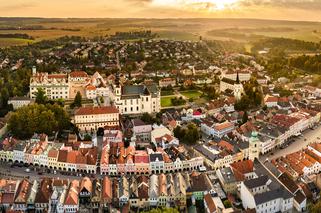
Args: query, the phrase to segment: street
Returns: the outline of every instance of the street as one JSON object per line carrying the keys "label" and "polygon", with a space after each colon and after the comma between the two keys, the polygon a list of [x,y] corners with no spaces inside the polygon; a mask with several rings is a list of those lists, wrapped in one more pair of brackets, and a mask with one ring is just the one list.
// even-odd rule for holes
{"label": "street", "polygon": [[0,177],[1,178],[6,178],[6,179],[10,178],[17,179],[21,179],[25,177],[29,177],[29,180],[33,181],[34,180],[38,180],[44,177],[56,178],[65,179],[70,179],[68,178],[76,179],[80,179],[81,177],[74,175],[73,176],[65,175],[61,174],[58,170],[56,174],[43,172],[42,176],[41,174],[40,176],[37,171],[35,171],[32,169],[31,168],[29,173],[25,171],[27,167],[21,166],[23,167],[14,166],[16,167],[11,168],[9,164],[6,162],[1,162]]}
{"label": "street", "polygon": [[264,155],[261,155],[260,158],[261,160],[265,160],[266,158],[273,159],[298,151],[303,148],[304,148],[310,143],[317,142],[321,142],[321,140],[317,137],[321,138],[321,125],[320,125],[315,129],[313,130],[309,129],[302,133],[303,137],[297,137],[295,138],[295,142],[292,143],[287,147],[283,149],[280,149],[273,151],[273,155],[270,154],[272,153],[268,153]]}

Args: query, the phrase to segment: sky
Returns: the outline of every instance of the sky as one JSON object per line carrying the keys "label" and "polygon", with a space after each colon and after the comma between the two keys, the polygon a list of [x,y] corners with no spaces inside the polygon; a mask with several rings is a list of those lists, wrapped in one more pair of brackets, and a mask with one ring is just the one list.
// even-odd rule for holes
{"label": "sky", "polygon": [[5,17],[30,17],[89,18],[249,18],[270,19],[289,20],[312,21],[321,21],[321,0],[9,0],[0,0],[0,16]]}

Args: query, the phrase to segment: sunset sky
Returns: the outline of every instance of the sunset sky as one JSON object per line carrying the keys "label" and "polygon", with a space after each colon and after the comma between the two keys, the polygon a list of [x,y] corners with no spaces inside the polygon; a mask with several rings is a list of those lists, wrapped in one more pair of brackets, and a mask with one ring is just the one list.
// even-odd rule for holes
{"label": "sunset sky", "polygon": [[271,19],[306,20],[321,21],[321,0],[9,0],[0,0],[0,16],[19,17],[82,17],[86,18],[90,17],[105,18],[194,18],[250,18]]}

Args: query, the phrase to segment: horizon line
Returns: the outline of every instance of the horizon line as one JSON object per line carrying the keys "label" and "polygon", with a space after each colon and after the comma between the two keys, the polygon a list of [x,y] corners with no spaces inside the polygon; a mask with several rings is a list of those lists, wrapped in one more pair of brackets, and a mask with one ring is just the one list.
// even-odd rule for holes
{"label": "horizon line", "polygon": [[48,17],[28,16],[0,16],[0,19],[4,18],[5,19],[15,18],[24,19],[134,19],[149,20],[147,19],[156,20],[193,20],[191,19],[209,20],[213,19],[220,20],[248,20],[269,21],[274,21],[295,22],[304,22],[317,23],[321,23],[321,19],[320,21],[312,20],[301,20],[281,19],[274,19],[254,18],[250,18],[230,17],[231,18],[225,17],[227,18],[221,17],[193,17],[189,18],[183,17],[182,18],[178,17],[166,17],[162,18],[140,17]]}

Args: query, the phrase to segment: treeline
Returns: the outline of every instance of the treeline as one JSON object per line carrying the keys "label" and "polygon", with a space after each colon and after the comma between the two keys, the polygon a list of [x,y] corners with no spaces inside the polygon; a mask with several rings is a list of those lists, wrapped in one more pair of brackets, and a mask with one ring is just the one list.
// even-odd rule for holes
{"label": "treeline", "polygon": [[0,27],[0,30],[42,30],[47,29],[41,25],[32,25],[30,26],[6,26]]}
{"label": "treeline", "polygon": [[14,33],[12,34],[13,33],[10,33],[6,34],[0,34],[0,38],[14,38],[27,39],[34,40],[34,37],[31,36],[27,34]]}
{"label": "treeline", "polygon": [[110,36],[109,39],[112,40],[120,40],[137,39],[155,38],[156,34],[151,32],[150,30],[147,31],[140,31],[122,32],[116,32],[115,35]]}
{"label": "treeline", "polygon": [[290,65],[299,69],[301,69],[308,72],[316,74],[321,74],[321,55],[316,55],[312,56],[302,55],[302,56],[290,58]]}
{"label": "treeline", "polygon": [[0,27],[0,30],[4,30],[8,31],[15,30],[25,31],[30,30],[55,30],[72,31],[80,31],[80,29],[78,28],[64,28],[50,27],[48,28],[41,25],[34,25],[30,26],[6,26]]}
{"label": "treeline", "polygon": [[317,51],[321,49],[321,43],[310,42],[301,40],[285,38],[265,38],[267,39],[262,39],[257,41],[253,43],[253,46],[251,50],[253,52],[257,52],[265,48],[270,48],[272,49],[276,47],[280,49],[283,49],[287,51]]}

